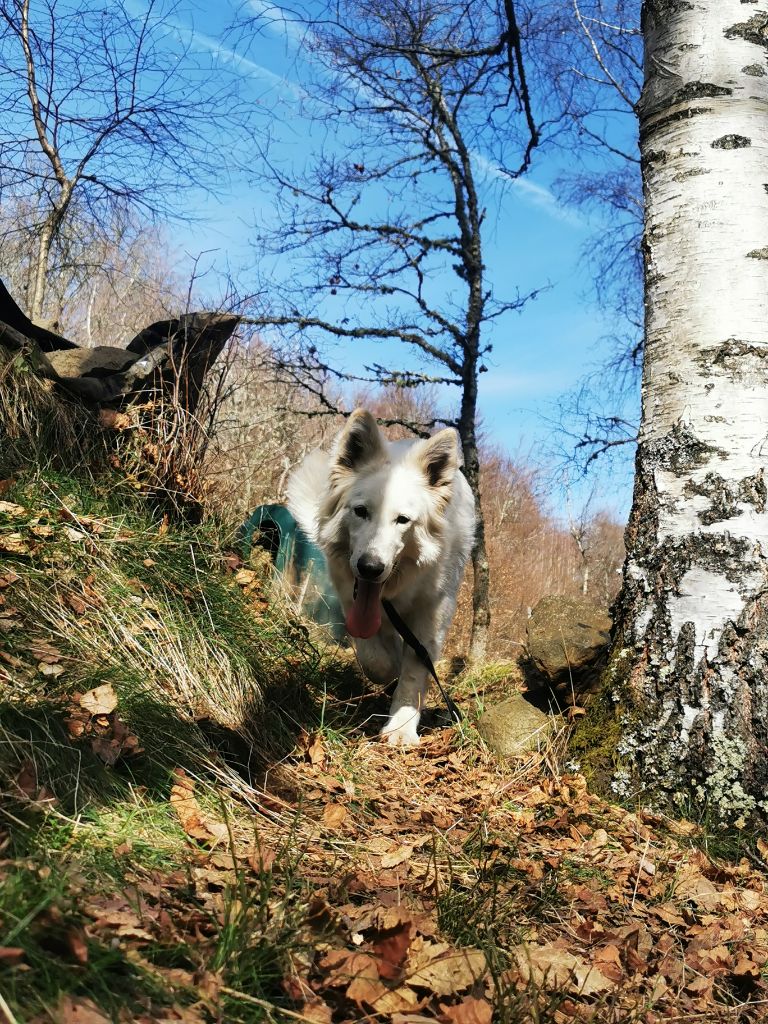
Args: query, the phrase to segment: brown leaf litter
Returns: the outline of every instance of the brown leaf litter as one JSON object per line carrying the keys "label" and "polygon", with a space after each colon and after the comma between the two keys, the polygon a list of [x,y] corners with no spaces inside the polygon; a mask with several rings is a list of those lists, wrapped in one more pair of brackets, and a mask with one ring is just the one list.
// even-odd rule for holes
{"label": "brown leaf litter", "polygon": [[286,779],[304,801],[305,873],[326,916],[335,922],[337,939],[317,945],[316,955],[285,982],[306,1019],[351,1022],[364,1020],[490,1022],[504,1005],[514,1005],[555,1024],[580,1021],[738,1020],[768,1020],[768,884],[745,858],[735,865],[716,863],[689,843],[697,827],[608,805],[588,792],[582,776],[544,777],[537,759],[516,772],[471,748],[461,748],[445,733],[431,737],[416,750],[395,753],[381,744],[362,741],[340,753],[316,736],[303,736]]}

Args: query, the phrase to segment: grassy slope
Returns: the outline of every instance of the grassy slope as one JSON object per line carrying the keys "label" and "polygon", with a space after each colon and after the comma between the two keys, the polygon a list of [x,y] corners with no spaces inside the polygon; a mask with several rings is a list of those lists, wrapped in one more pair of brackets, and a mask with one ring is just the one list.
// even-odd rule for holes
{"label": "grassy slope", "polygon": [[[746,851],[737,835],[727,864],[709,855],[703,830],[610,806],[590,795],[578,775],[562,776],[550,754],[500,766],[482,749],[471,726],[430,734],[418,750],[396,754],[371,739],[381,705],[365,694],[344,655],[325,648],[307,628],[266,605],[257,580],[235,571],[214,528],[166,528],[116,479],[18,471],[0,499],[0,827],[0,1021],[278,1021],[442,1020],[470,1024],[537,1021],[757,1020],[765,1017],[768,902],[759,846]],[[486,687],[499,688],[498,672],[466,678],[459,688],[470,717]],[[100,710],[85,693],[117,696]]]}

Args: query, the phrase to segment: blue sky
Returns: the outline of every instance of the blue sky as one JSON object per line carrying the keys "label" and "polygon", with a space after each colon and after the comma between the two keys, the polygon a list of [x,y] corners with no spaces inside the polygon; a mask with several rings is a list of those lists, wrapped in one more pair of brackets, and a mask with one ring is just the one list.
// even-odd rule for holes
{"label": "blue sky", "polygon": [[[552,444],[552,424],[561,396],[574,388],[582,377],[608,354],[607,337],[612,327],[591,296],[591,272],[584,259],[584,248],[598,224],[588,222],[582,213],[559,203],[552,185],[570,159],[563,151],[552,150],[536,155],[530,175],[501,189],[494,180],[486,180],[490,227],[485,245],[490,278],[522,293],[541,288],[543,292],[520,312],[508,315],[493,332],[494,350],[488,372],[481,377],[480,409],[488,440],[547,465]],[[235,12],[228,2],[178,18],[178,36],[196,48],[214,53],[220,65],[240,78],[243,91],[269,120],[274,109],[280,129],[282,150],[299,162],[309,155],[312,144],[311,127],[301,119],[298,102],[301,92],[295,32],[278,19],[255,38],[246,52],[236,52],[236,43],[225,32]],[[208,249],[200,264],[212,273],[233,271],[246,289],[253,254],[254,222],[271,201],[243,176],[220,201],[200,196],[194,227],[173,229],[172,240],[192,258]],[[609,507],[621,517],[629,507],[631,479],[627,457],[602,470],[598,467],[598,505]],[[381,362],[399,355],[379,348],[374,357]],[[337,354],[351,369],[357,356],[348,352]],[[251,0],[252,9],[262,13],[270,9],[260,0]],[[576,484],[576,494],[585,493],[591,485]],[[290,266],[275,267],[282,275],[291,273]]]}

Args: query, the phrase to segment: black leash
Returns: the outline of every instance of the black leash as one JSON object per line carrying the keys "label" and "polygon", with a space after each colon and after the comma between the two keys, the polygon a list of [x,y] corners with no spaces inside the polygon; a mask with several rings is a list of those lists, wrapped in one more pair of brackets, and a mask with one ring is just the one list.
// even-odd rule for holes
{"label": "black leash", "polygon": [[417,657],[427,669],[436,683],[452,721],[459,722],[463,719],[457,706],[440,682],[430,655],[426,648],[416,637],[400,616],[389,600],[382,598],[381,603],[390,621],[405,643],[413,650]]}

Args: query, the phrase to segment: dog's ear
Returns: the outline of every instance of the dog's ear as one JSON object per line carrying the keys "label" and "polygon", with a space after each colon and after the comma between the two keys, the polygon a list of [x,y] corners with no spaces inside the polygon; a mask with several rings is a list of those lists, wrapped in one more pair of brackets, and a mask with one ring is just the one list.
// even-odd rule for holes
{"label": "dog's ear", "polygon": [[357,409],[350,416],[338,442],[335,461],[337,466],[346,470],[355,470],[385,453],[381,434],[375,419],[367,410]]}
{"label": "dog's ear", "polygon": [[459,465],[458,435],[453,428],[446,428],[425,441],[417,448],[417,456],[418,462],[430,486],[438,490],[449,486],[452,482]]}

